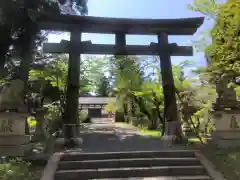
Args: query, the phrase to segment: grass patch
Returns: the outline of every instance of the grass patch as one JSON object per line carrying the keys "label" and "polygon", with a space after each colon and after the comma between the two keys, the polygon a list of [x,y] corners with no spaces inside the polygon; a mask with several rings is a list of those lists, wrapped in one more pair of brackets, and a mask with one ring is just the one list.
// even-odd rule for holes
{"label": "grass patch", "polygon": [[203,146],[197,146],[201,143],[199,139],[194,137],[188,139],[190,146],[195,147],[193,148],[198,149],[198,147],[202,154],[203,154],[209,159],[219,172],[221,172],[227,180],[240,180],[240,149],[221,149],[207,144],[207,138],[202,138],[204,142],[204,144]]}
{"label": "grass patch", "polygon": [[[161,131],[159,130],[148,130],[146,127],[134,126],[141,134],[152,137],[160,137],[161,135]],[[123,122],[118,122],[115,124],[123,126],[132,126],[134,125]]]}
{"label": "grass patch", "polygon": [[213,164],[225,177],[228,180],[240,180],[240,149],[231,149],[233,150],[226,149],[222,149],[210,147],[203,149],[202,152]]}
{"label": "grass patch", "polygon": [[161,135],[161,131],[159,130],[149,130],[146,128],[137,127],[138,131],[142,133],[141,134],[153,137],[160,137]]}
{"label": "grass patch", "polygon": [[[188,137],[188,142],[192,144],[201,144],[201,142],[199,138],[195,137],[190,137],[189,139]],[[206,138],[202,138],[203,144],[207,144],[207,139]]]}

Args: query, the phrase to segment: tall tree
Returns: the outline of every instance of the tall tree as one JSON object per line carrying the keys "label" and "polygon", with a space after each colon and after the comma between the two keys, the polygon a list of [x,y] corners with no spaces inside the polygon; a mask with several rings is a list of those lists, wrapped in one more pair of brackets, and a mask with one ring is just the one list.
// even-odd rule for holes
{"label": "tall tree", "polygon": [[213,76],[213,80],[217,81],[222,74],[230,76],[234,78],[239,76],[240,65],[238,60],[240,56],[239,51],[239,46],[240,42],[239,38],[240,32],[240,16],[239,12],[240,2],[239,0],[229,0],[224,3],[218,3],[213,0],[195,0],[195,4],[191,8],[200,12],[215,20],[215,24],[211,32],[211,36],[212,42],[205,50],[208,66],[207,71]]}
{"label": "tall tree", "polygon": [[[79,9],[80,13],[87,14],[87,0],[82,0],[70,1],[70,3],[63,1],[58,2],[51,0],[24,0],[20,1],[10,0],[0,0],[0,35],[1,39],[0,46],[0,65],[1,73],[3,68],[10,56],[21,57],[22,63],[22,68],[28,68],[27,63],[23,63],[25,61],[26,61],[32,57],[27,57],[27,52],[30,51],[29,48],[33,51],[36,50],[36,45],[42,42],[43,38],[42,34],[37,27],[31,20],[28,14],[28,10],[30,9],[34,10],[60,14],[64,10],[63,6],[67,6],[71,9],[70,13]],[[23,78],[26,78],[27,74],[26,72]],[[31,46],[32,40],[34,42]]]}
{"label": "tall tree", "polygon": [[97,96],[104,97],[108,97],[110,94],[110,88],[109,79],[104,75],[103,74],[99,81],[97,85],[97,87],[96,92]]}

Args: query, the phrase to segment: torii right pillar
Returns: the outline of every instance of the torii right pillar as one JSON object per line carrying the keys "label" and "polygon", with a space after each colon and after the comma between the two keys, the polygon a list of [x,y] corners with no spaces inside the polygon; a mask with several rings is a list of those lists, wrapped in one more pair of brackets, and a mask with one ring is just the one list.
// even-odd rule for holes
{"label": "torii right pillar", "polygon": [[176,98],[176,94],[172,69],[171,58],[171,50],[169,47],[168,38],[168,34],[164,33],[159,33],[158,36],[158,45],[162,47],[167,47],[161,50],[159,50],[160,62],[161,69],[162,83],[164,98],[164,114],[166,123],[165,124],[165,133],[163,133],[167,136],[170,136],[175,135],[179,140],[183,140],[183,135],[177,105]]}

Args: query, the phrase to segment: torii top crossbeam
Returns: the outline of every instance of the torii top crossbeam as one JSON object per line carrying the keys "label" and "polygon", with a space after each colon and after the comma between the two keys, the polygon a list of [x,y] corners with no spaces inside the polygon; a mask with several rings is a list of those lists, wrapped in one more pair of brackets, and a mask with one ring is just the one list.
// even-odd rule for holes
{"label": "torii top crossbeam", "polygon": [[169,35],[193,35],[196,31],[199,26],[203,23],[204,19],[203,17],[190,18],[172,19],[138,19],[116,18],[94,17],[88,16],[64,15],[56,15],[49,13],[40,12],[29,10],[29,15],[33,20],[38,22],[39,27],[44,30],[70,31],[74,29],[78,29],[82,32],[93,33],[102,33],[109,34],[119,32],[123,32],[127,34],[134,34],[155,35],[161,32],[167,33]]}

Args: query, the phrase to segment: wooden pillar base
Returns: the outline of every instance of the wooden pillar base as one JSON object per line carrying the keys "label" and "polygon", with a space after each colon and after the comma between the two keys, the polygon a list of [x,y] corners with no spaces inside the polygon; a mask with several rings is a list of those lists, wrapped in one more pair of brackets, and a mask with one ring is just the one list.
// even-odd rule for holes
{"label": "wooden pillar base", "polygon": [[82,139],[79,137],[80,129],[79,131],[79,126],[75,124],[64,124],[63,130],[64,140],[64,147],[69,148],[79,148],[83,142],[82,143]]}
{"label": "wooden pillar base", "polygon": [[179,125],[179,121],[167,121],[165,124],[165,134],[168,135],[175,135],[175,133],[177,130],[180,124]]}
{"label": "wooden pillar base", "polygon": [[[181,127],[181,125],[180,121],[176,120],[177,121],[167,121],[165,124],[165,132],[164,134],[168,136],[176,136],[176,137],[175,141],[176,140],[184,141],[183,140],[183,135]],[[177,139],[177,138],[181,138],[179,139]]]}
{"label": "wooden pillar base", "polygon": [[60,137],[58,138],[54,138],[49,141],[45,148],[44,152],[48,154],[52,154],[58,152],[62,152],[68,150],[74,150],[81,151],[82,139],[80,137],[76,137],[68,139]]}

